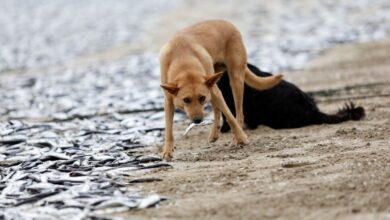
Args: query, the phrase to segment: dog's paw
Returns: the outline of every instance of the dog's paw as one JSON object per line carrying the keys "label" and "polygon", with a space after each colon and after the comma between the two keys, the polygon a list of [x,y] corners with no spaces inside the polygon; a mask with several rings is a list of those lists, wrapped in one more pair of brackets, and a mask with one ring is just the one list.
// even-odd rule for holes
{"label": "dog's paw", "polygon": [[165,143],[163,148],[162,151],[162,159],[166,161],[171,161],[173,157],[173,153],[174,149],[173,144],[172,142],[169,142]]}
{"label": "dog's paw", "polygon": [[208,142],[211,143],[216,142],[218,140],[219,136],[219,134],[217,133],[211,132],[208,138]]}
{"label": "dog's paw", "polygon": [[236,145],[245,145],[249,144],[249,141],[247,135],[244,133],[238,137],[234,136],[233,137],[233,143]]}
{"label": "dog's paw", "polygon": [[162,158],[163,160],[168,162],[172,160],[173,156],[173,152],[171,151],[163,151],[162,154]]}
{"label": "dog's paw", "polygon": [[237,144],[240,145],[245,145],[249,144],[249,141],[247,137],[243,138],[239,140],[238,140]]}

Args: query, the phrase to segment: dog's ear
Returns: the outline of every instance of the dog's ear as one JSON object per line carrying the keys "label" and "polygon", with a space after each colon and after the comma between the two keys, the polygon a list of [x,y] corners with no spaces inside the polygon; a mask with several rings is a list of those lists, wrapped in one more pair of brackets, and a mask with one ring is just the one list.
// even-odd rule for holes
{"label": "dog's ear", "polygon": [[224,72],[222,71],[217,73],[216,73],[209,76],[206,76],[206,83],[205,81],[206,86],[210,88],[215,85],[215,84],[223,74]]}
{"label": "dog's ear", "polygon": [[179,89],[176,84],[177,83],[172,83],[173,82],[169,83],[165,83],[160,85],[164,90],[173,95],[177,95],[177,94],[179,90]]}

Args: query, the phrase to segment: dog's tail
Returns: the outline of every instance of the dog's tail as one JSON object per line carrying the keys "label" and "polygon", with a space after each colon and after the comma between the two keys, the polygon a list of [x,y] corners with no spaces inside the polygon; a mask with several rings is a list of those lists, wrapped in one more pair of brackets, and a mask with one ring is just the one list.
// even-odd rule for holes
{"label": "dog's tail", "polygon": [[340,109],[339,110],[336,114],[330,115],[322,113],[320,113],[318,124],[326,123],[327,124],[335,124],[350,120],[359,120],[365,117],[365,111],[363,107],[359,106],[356,107],[354,103],[350,102],[346,103],[344,107]]}
{"label": "dog's tail", "polygon": [[251,72],[251,70],[247,67],[246,66],[245,75],[245,83],[249,85],[251,87],[260,90],[270,89],[271,88],[280,82],[283,76],[281,75],[275,75],[264,77],[260,77]]}

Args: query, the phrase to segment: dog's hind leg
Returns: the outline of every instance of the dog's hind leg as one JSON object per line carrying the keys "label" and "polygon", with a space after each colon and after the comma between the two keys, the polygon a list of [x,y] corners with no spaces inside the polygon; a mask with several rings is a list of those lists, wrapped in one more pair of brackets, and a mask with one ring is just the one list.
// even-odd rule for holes
{"label": "dog's hind leg", "polygon": [[240,33],[238,31],[230,38],[227,44],[227,50],[225,56],[225,60],[228,70],[229,82],[231,87],[235,105],[236,118],[241,127],[243,128],[244,123],[243,106],[245,74],[245,71],[247,67],[247,56],[245,47]]}
{"label": "dog's hind leg", "polygon": [[[244,81],[243,78],[238,77],[234,77],[238,74],[231,74],[229,76],[232,88],[232,89],[234,100],[236,114],[236,118],[240,126],[243,128],[244,123],[243,106],[244,85]],[[239,70],[235,70],[234,72],[240,72]]]}
{"label": "dog's hind leg", "polygon": [[214,105],[221,110],[226,117],[227,120],[229,124],[232,129],[234,136],[233,140],[235,144],[243,144],[245,145],[249,143],[247,136],[244,132],[243,129],[236,120],[225,102],[223,96],[221,92],[217,86],[213,86],[211,89],[211,100],[213,104]]}
{"label": "dog's hind leg", "polygon": [[212,103],[212,105],[214,116],[214,122],[211,130],[209,136],[208,141],[211,142],[215,142],[219,137],[220,121],[221,115],[221,111],[217,108],[215,104]]}

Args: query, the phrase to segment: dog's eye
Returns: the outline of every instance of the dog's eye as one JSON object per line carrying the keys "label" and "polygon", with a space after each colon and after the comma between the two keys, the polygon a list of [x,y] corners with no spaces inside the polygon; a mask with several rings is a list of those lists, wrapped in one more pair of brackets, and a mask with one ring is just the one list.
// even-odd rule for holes
{"label": "dog's eye", "polygon": [[202,104],[205,100],[207,98],[204,96],[200,96],[199,99],[199,100]]}
{"label": "dog's eye", "polygon": [[191,102],[190,98],[184,98],[183,101],[184,103],[189,104]]}

